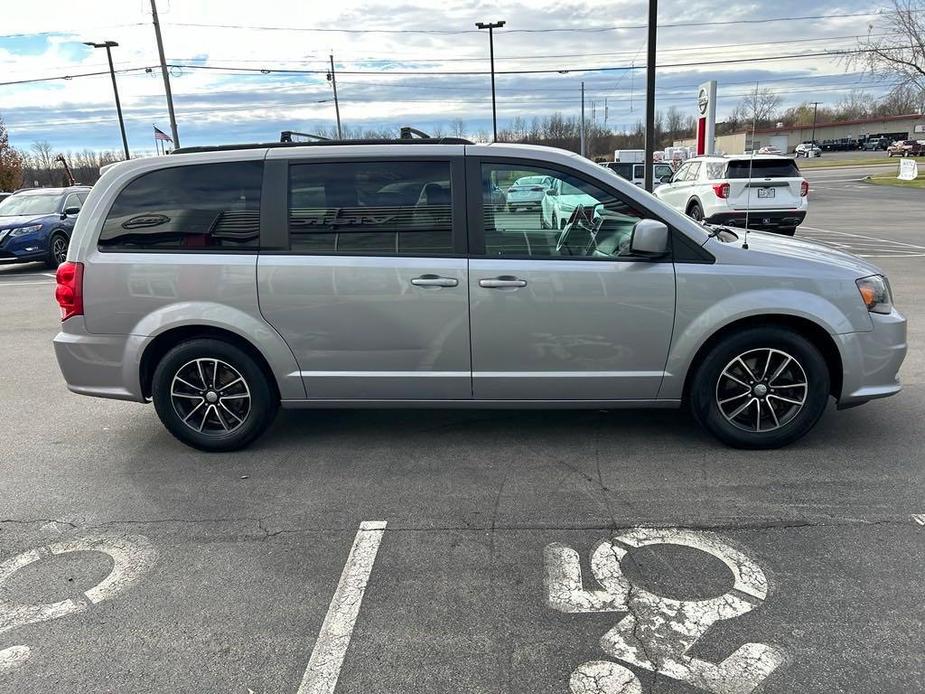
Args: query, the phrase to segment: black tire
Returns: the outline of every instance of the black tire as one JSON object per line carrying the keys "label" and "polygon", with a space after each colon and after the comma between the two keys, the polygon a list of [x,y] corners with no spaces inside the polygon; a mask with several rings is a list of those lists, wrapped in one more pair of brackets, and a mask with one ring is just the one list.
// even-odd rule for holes
{"label": "black tire", "polygon": [[[689,394],[690,408],[697,421],[721,441],[732,447],[748,449],[771,449],[785,446],[799,439],[811,430],[825,411],[830,393],[830,375],[825,360],[817,348],[801,335],[782,327],[760,327],[747,329],[725,337],[709,351],[694,375]],[[735,359],[742,355],[755,372],[764,369],[765,373],[751,386],[741,381],[749,381]],[[764,362],[763,351],[775,352],[769,371]],[[799,407],[781,398],[800,399],[795,393],[805,393],[803,401]],[[729,418],[746,400],[750,405],[737,417]],[[785,357],[792,359],[775,378],[770,378],[781,364],[785,364]],[[806,387],[786,385],[788,380],[794,382],[805,379]],[[729,386],[746,389],[741,396],[735,390],[724,390]],[[726,414],[721,410],[720,401],[726,401]],[[726,373],[743,379],[736,383]],[[752,426],[752,417],[757,421],[757,427]],[[764,395],[758,388],[764,384]],[[760,400],[756,406],[751,400]]]}
{"label": "black tire", "polygon": [[47,267],[51,269],[56,269],[59,265],[65,261],[69,244],[69,240],[66,234],[60,231],[54,231],[49,238],[48,255],[45,261]]}
{"label": "black tire", "polygon": [[[156,366],[152,384],[154,406],[164,426],[180,441],[197,449],[216,452],[237,450],[245,447],[263,433],[273,420],[279,406],[278,398],[266,375],[252,356],[238,347],[220,340],[202,338],[181,343],[169,351]],[[210,362],[216,362],[217,384],[207,369]],[[201,433],[194,428],[200,416],[195,412],[203,412]],[[175,378],[183,379],[176,381],[179,395],[172,395]],[[183,421],[182,411],[193,421],[190,425]],[[236,375],[243,381],[243,386],[230,380]],[[199,366],[203,366],[204,378],[200,379]],[[242,409],[245,397],[248,405],[246,412]],[[208,400],[211,391],[217,401]],[[224,399],[219,393],[225,391]]]}
{"label": "black tire", "polygon": [[688,216],[697,221],[703,221],[704,217],[703,211],[699,203],[695,201],[690,204],[687,212]]}

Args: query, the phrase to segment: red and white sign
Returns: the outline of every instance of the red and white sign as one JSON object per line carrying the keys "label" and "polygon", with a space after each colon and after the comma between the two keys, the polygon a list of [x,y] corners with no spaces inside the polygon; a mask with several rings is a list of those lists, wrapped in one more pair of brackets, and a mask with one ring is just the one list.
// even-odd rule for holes
{"label": "red and white sign", "polygon": [[699,86],[697,99],[698,113],[696,136],[696,155],[714,154],[716,116],[716,95],[717,83],[714,79]]}

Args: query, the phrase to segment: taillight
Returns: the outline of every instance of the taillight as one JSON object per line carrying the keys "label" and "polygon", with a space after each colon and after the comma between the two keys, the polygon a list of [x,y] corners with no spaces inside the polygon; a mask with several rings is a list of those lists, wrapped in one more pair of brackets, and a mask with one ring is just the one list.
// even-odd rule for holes
{"label": "taillight", "polygon": [[718,198],[723,199],[728,199],[730,192],[730,184],[728,183],[716,184],[712,186],[715,194]]}
{"label": "taillight", "polygon": [[55,296],[60,308],[62,321],[77,315],[83,315],[84,308],[82,291],[83,287],[83,273],[84,267],[82,263],[74,262],[65,262],[58,266],[56,274],[56,287]]}
{"label": "taillight", "polygon": [[800,193],[801,197],[807,197],[809,190],[809,185],[808,181],[804,179],[801,183]]}

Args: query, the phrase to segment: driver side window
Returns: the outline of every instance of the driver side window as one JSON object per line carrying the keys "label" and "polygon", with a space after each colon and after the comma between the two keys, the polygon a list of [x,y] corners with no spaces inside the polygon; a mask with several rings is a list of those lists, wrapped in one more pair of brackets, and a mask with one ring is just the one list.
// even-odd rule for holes
{"label": "driver side window", "polygon": [[627,254],[633,227],[644,215],[624,200],[575,176],[554,170],[520,165],[483,163],[481,167],[482,211],[482,224],[486,257],[555,258],[612,258]]}

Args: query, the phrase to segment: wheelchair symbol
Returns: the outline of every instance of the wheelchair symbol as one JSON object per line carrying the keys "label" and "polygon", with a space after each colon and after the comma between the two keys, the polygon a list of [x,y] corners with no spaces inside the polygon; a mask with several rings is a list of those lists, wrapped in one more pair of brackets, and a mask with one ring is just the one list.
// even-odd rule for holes
{"label": "wheelchair symbol", "polygon": [[[69,616],[85,611],[93,605],[111,598],[128,587],[151,569],[156,561],[156,551],[148,539],[137,535],[101,535],[69,541],[64,541],[29,550],[0,562],[0,634],[19,627]],[[109,573],[102,581],[83,593],[79,598],[39,604],[21,603],[6,599],[4,585],[11,576],[21,569],[49,557],[75,552],[97,552],[105,554],[113,560],[113,566]],[[27,661],[31,654],[30,647],[23,645],[0,649],[0,673],[15,669]]]}
{"label": "wheelchair symbol", "polygon": [[[745,643],[720,663],[715,663],[690,655],[689,651],[714,623],[739,616],[757,607],[768,595],[768,583],[762,570],[755,562],[711,533],[672,529],[636,528],[598,543],[591,553],[591,571],[600,589],[585,589],[582,582],[579,554],[573,549],[557,543],[550,544],[544,549],[546,598],[549,607],[565,613],[627,612],[600,640],[601,649],[613,659],[681,681],[716,694],[749,694],[785,660],[784,652],[764,643]],[[658,544],[673,544],[694,548],[714,556],[726,565],[734,577],[733,589],[723,595],[703,600],[677,600],[655,594],[633,584],[623,575],[620,563],[629,549]],[[633,672],[621,665],[607,661],[588,661],[571,673],[570,688],[573,694],[636,694],[642,691],[640,682]]]}

